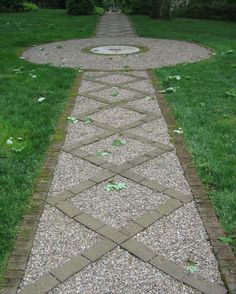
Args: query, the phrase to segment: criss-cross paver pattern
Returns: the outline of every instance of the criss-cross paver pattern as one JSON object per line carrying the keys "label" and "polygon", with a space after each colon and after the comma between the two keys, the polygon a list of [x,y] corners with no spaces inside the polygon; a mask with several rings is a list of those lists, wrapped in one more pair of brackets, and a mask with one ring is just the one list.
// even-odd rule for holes
{"label": "criss-cross paver pattern", "polygon": [[[25,273],[17,293],[109,294],[146,294],[190,294],[195,293],[218,294],[227,293],[220,276],[217,262],[192,195],[191,190],[175,151],[166,123],[159,106],[158,99],[147,72],[130,70],[125,72],[86,71],[83,75],[77,98],[71,115],[79,121],[68,124],[68,132],[59,156],[53,179],[48,193],[44,210],[40,219]],[[133,33],[126,17],[119,14],[106,14],[98,29],[97,36],[133,37]],[[106,188],[112,183],[122,183],[124,189],[113,191]],[[113,144],[118,140],[120,144]]]}
{"label": "criss-cross paver pattern", "polygon": [[[170,139],[164,119],[159,108],[157,99],[146,72],[136,74],[132,72],[112,73],[97,73],[88,72],[84,74],[74,109],[72,113],[79,121],[74,124],[69,124],[68,134],[61,152],[44,211],[39,223],[32,251],[25,274],[20,287],[20,293],[46,292],[51,293],[195,293],[227,293],[220,278],[217,261],[213,253],[206,233],[192,197],[190,189]],[[126,184],[126,189],[119,191],[107,191],[106,186],[113,182]],[[139,82],[147,86],[140,90],[132,85]],[[112,144],[117,138],[125,144],[117,147]],[[197,268],[195,274],[189,270],[189,264],[195,264]],[[105,157],[99,157],[97,152],[108,151]],[[156,126],[147,133],[149,124]],[[103,95],[99,93],[102,87]]]}

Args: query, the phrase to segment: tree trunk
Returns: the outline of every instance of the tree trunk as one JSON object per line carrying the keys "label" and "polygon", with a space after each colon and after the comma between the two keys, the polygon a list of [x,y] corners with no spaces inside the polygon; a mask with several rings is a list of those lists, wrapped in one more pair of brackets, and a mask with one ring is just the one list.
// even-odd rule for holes
{"label": "tree trunk", "polygon": [[171,0],[162,0],[161,11],[161,19],[168,20],[170,19],[171,7]]}
{"label": "tree trunk", "polygon": [[160,20],[161,16],[161,9],[163,0],[152,0],[152,8],[150,16],[153,18],[159,18]]}

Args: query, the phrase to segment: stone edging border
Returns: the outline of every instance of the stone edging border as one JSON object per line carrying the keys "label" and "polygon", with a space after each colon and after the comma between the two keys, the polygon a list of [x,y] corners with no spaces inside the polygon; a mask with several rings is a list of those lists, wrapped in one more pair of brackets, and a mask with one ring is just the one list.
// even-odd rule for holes
{"label": "stone edging border", "polygon": [[10,255],[8,260],[7,267],[2,279],[0,281],[0,294],[15,294],[25,271],[27,263],[31,250],[38,223],[43,210],[47,194],[53,177],[54,169],[57,163],[58,157],[67,132],[67,118],[70,114],[74,106],[75,101],[78,94],[78,90],[83,74],[84,73],[77,75],[73,84],[64,110],[59,118],[58,123],[45,157],[45,161],[41,169],[40,174],[35,183],[33,193],[29,200],[28,207],[19,226],[19,230],[16,239],[13,250]]}
{"label": "stone edging border", "polygon": [[236,294],[236,258],[230,246],[230,245],[222,243],[218,238],[225,235],[225,233],[219,222],[214,209],[196,169],[191,155],[186,149],[183,137],[172,132],[176,129],[178,124],[173,115],[172,109],[168,104],[164,96],[158,92],[160,89],[160,83],[155,75],[153,70],[147,70],[151,81],[152,81],[160,107],[168,126],[169,131],[173,139],[173,143],[176,149],[177,154],[184,171],[186,177],[188,181],[199,212],[207,232],[209,236],[209,240],[213,248],[214,253],[219,263],[219,268],[222,278],[231,294]]}

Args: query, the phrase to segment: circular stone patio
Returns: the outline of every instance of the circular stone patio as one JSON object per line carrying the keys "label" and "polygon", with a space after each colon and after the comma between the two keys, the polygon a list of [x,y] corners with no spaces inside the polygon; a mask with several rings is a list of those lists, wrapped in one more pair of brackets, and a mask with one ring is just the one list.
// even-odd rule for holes
{"label": "circular stone patio", "polygon": [[[134,38],[115,38],[103,38],[81,39],[50,43],[36,46],[25,51],[23,55],[26,59],[34,63],[75,68],[103,70],[120,70],[125,69],[142,70],[152,68],[157,68],[165,66],[169,66],[182,63],[190,63],[211,57],[211,51],[194,43],[173,40],[155,39],[132,37]],[[119,55],[109,55],[95,54],[91,52],[92,47],[109,46],[114,46],[116,45],[123,45],[134,46],[142,49],[138,53]]]}

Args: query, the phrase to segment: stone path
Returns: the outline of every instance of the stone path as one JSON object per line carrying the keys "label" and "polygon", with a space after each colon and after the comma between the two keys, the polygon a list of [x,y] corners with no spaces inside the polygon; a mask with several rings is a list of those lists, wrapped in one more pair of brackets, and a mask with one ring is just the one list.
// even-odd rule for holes
{"label": "stone path", "polygon": [[[172,294],[197,293],[220,294],[226,293],[218,268],[218,263],[214,255],[201,219],[192,196],[191,190],[173,146],[166,123],[158,104],[158,93],[156,94],[146,71],[113,72],[97,71],[86,71],[83,76],[74,108],[71,115],[79,121],[68,124],[68,133],[60,154],[44,210],[39,222],[32,249],[18,293],[67,293],[100,294],[149,293]],[[98,36],[102,35],[104,26],[109,26],[114,14],[106,16],[98,31]],[[123,27],[127,28],[127,22],[122,15]],[[112,187],[120,187],[121,191],[111,191]],[[116,26],[111,28],[111,34],[116,30]],[[115,15],[117,25],[119,17]],[[121,30],[117,28],[118,36]]]}

